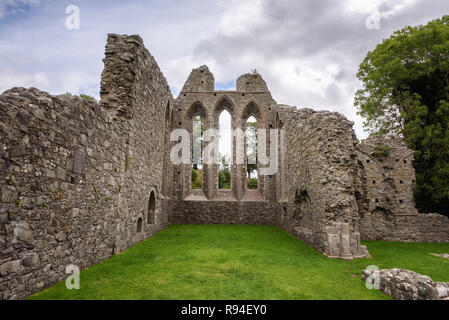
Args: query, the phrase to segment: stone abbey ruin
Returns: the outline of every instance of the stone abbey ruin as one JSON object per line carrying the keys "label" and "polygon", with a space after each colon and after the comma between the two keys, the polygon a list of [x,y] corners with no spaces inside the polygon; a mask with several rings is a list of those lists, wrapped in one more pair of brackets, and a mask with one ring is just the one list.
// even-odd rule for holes
{"label": "stone abbey ruin", "polygon": [[[98,263],[150,237],[171,224],[250,224],[278,226],[329,257],[349,259],[370,256],[365,246],[360,246],[360,240],[449,242],[449,218],[435,214],[419,214],[414,206],[413,193],[415,182],[412,153],[399,138],[388,136],[374,136],[360,143],[355,136],[352,123],[339,113],[317,111],[276,104],[260,74],[246,74],[238,78],[235,91],[219,91],[214,89],[214,77],[205,65],[193,70],[178,97],[174,98],[166,81],[155,60],[145,48],[141,37],[110,34],[107,39],[99,103],[68,94],[53,96],[34,88],[13,88],[0,95],[0,299],[20,299],[64,279],[66,266],[72,264],[85,268]],[[191,164],[173,164],[170,160],[170,151],[177,142],[170,139],[170,132],[180,127],[191,132],[193,118],[199,116],[205,128],[217,127],[219,115],[224,109],[231,115],[233,128],[245,128],[247,118],[255,117],[259,128],[281,130],[276,174],[260,175],[258,189],[247,189],[245,164],[231,164],[231,190],[222,190],[217,187],[217,165],[204,165],[202,189],[191,189]],[[237,151],[233,142],[233,157]]]}

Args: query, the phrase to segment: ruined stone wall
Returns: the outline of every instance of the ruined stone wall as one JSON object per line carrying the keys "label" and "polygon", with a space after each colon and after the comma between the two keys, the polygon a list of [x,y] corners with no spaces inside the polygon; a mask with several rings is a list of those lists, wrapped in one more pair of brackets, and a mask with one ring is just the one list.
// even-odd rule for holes
{"label": "ruined stone wall", "polygon": [[396,241],[417,242],[449,242],[449,217],[437,214],[398,215],[376,214],[361,217],[360,222],[360,227],[361,239],[366,240]]}
{"label": "ruined stone wall", "polygon": [[413,151],[406,147],[402,139],[396,136],[371,136],[357,146],[359,173],[356,188],[356,194],[360,215],[360,231],[362,239],[367,240],[432,242],[449,242],[449,218],[438,214],[419,214],[415,206],[413,193],[416,185],[415,171],[413,165]]}
{"label": "ruined stone wall", "polygon": [[355,148],[357,141],[352,126],[354,124],[338,113],[324,112],[317,112],[310,109],[299,109],[283,106],[280,112],[281,118],[286,134],[285,142],[287,171],[283,176],[288,189],[286,197],[278,209],[279,223],[291,232],[314,247],[330,256],[344,256],[348,258],[358,256],[362,254],[359,244],[357,203],[354,194],[354,178],[357,173],[355,167]]}
{"label": "ruined stone wall", "polygon": [[[256,117],[259,129],[274,129],[276,113],[276,103],[272,98],[261,76],[257,74],[248,74],[241,77],[237,80],[237,86],[239,90],[214,91],[214,77],[206,66],[202,66],[192,71],[181,92],[176,102],[174,117],[174,127],[184,129],[192,133],[192,119],[196,116],[200,116],[203,122],[204,131],[213,128],[218,128],[219,116],[225,110],[231,115],[232,129],[240,128],[244,133],[246,129],[246,120],[251,116]],[[231,168],[231,191],[218,189],[218,165],[203,165],[203,179],[202,198],[210,200],[231,200],[238,201],[247,199],[250,192],[246,188],[246,164],[236,164],[237,148],[245,148],[245,143],[239,146],[234,138],[232,145],[233,161]],[[191,164],[176,165],[175,172],[174,198],[179,200],[188,199],[192,196],[198,196],[199,190],[191,190]],[[274,200],[276,186],[275,177],[259,175],[259,182],[258,195],[253,193],[250,197],[256,196],[258,200]]]}
{"label": "ruined stone wall", "polygon": [[177,224],[217,224],[264,225],[274,225],[275,217],[275,204],[271,202],[257,201],[252,202],[234,201],[174,201],[170,222]]}
{"label": "ruined stone wall", "polygon": [[[153,235],[171,223],[206,224],[210,223],[278,225],[328,256],[351,259],[368,255],[359,239],[414,241],[449,241],[449,218],[438,215],[419,215],[414,207],[413,198],[414,179],[413,154],[398,140],[375,136],[358,145],[350,121],[338,113],[322,112],[279,105],[273,99],[265,82],[259,74],[245,74],[237,79],[236,90],[219,91],[214,89],[214,77],[206,66],[194,69],[177,99],[173,99],[167,82],[154,59],[145,48],[140,36],[123,36],[111,34],[107,40],[101,86],[101,103],[69,95],[53,96],[36,89],[13,88],[0,96],[0,299],[22,298],[64,278],[66,265],[73,264],[85,269]],[[237,150],[245,152],[245,144],[239,146],[233,141],[232,190],[218,190],[218,165],[203,166],[203,190],[192,190],[191,185],[191,164],[174,165],[170,161],[170,148],[177,142],[169,140],[171,130],[179,128],[192,132],[192,118],[198,114],[202,117],[205,129],[218,127],[218,117],[223,110],[230,111],[233,127],[245,131],[247,118],[254,115],[260,129],[267,129],[267,156],[270,152],[269,129],[280,129],[278,172],[259,176],[259,190],[247,190],[246,185],[246,164],[235,164]]]}
{"label": "ruined stone wall", "polygon": [[[163,131],[165,108],[171,96],[168,86],[154,60],[145,49],[139,37],[110,35],[106,46],[105,69],[102,76],[102,104],[70,95],[53,96],[35,89],[13,88],[0,96],[0,135],[1,139],[0,168],[0,299],[23,298],[66,277],[65,268],[70,264],[85,268],[100,262],[161,230],[168,222],[168,211],[162,210],[160,193],[162,178]],[[152,191],[156,200],[150,205],[149,199]]]}

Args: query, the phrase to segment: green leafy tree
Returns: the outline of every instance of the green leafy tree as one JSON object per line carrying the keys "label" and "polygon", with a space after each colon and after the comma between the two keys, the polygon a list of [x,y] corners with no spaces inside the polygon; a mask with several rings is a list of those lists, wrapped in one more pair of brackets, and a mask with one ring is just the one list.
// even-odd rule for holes
{"label": "green leafy tree", "polygon": [[224,156],[220,156],[219,175],[218,173],[219,183],[219,189],[231,189],[231,176],[229,162],[230,164],[228,157]]}
{"label": "green leafy tree", "polygon": [[191,178],[192,184],[192,189],[202,189],[202,182],[203,184],[202,177],[202,171],[203,170],[199,169],[192,168]]}
{"label": "green leafy tree", "polygon": [[395,32],[390,38],[385,40],[366,56],[359,69],[357,76],[364,83],[364,88],[356,93],[355,103],[359,108],[359,114],[365,118],[365,125],[372,134],[399,134],[403,136],[408,146],[415,151],[415,163],[417,182],[415,197],[417,205],[421,212],[437,212],[449,215],[449,16],[444,16],[440,19],[434,20],[423,26],[407,27]]}
{"label": "green leafy tree", "polygon": [[258,187],[258,179],[254,178],[249,178],[251,179],[247,179],[247,188],[250,189],[257,189]]}

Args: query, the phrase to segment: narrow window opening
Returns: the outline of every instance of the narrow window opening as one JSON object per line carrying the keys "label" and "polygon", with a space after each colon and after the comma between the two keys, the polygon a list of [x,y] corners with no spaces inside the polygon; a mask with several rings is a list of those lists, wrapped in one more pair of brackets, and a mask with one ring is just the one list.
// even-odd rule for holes
{"label": "narrow window opening", "polygon": [[203,122],[200,116],[193,117],[192,126],[192,160],[191,183],[191,189],[202,189],[203,185],[202,158],[202,144],[203,126]]}
{"label": "narrow window opening", "polygon": [[155,222],[155,221],[156,201],[154,191],[151,191],[151,192],[148,205],[147,220],[147,224],[154,224]]}
{"label": "narrow window opening", "polygon": [[257,161],[258,163],[257,154],[257,126],[258,128],[257,120],[252,116],[248,118],[246,125],[246,156],[247,164],[246,168],[247,174],[247,189],[258,189],[258,170]]}
{"label": "narrow window opening", "polygon": [[141,233],[142,231],[142,218],[139,218],[137,222],[137,233]]}
{"label": "narrow window opening", "polygon": [[232,120],[231,116],[227,110],[221,112],[219,119],[219,135],[218,148],[220,163],[219,161],[218,176],[218,189],[231,189],[231,173],[232,145],[232,139],[231,124]]}

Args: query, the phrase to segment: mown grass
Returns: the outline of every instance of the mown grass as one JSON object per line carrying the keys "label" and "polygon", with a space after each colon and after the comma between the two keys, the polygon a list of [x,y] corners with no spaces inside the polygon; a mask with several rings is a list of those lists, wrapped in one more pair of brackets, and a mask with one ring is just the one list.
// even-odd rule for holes
{"label": "mown grass", "polygon": [[449,260],[429,255],[429,253],[449,253],[449,244],[411,243],[402,243],[369,241],[365,242],[373,258],[348,261],[329,259],[279,228],[266,226],[181,225],[173,225],[153,237],[106,261],[81,272],[80,277],[81,288],[77,290],[67,290],[64,281],[30,297],[29,299],[389,299],[389,297],[376,290],[368,290],[361,278],[361,271],[370,265],[376,265],[380,268],[406,268],[429,276],[436,281],[449,281]]}

